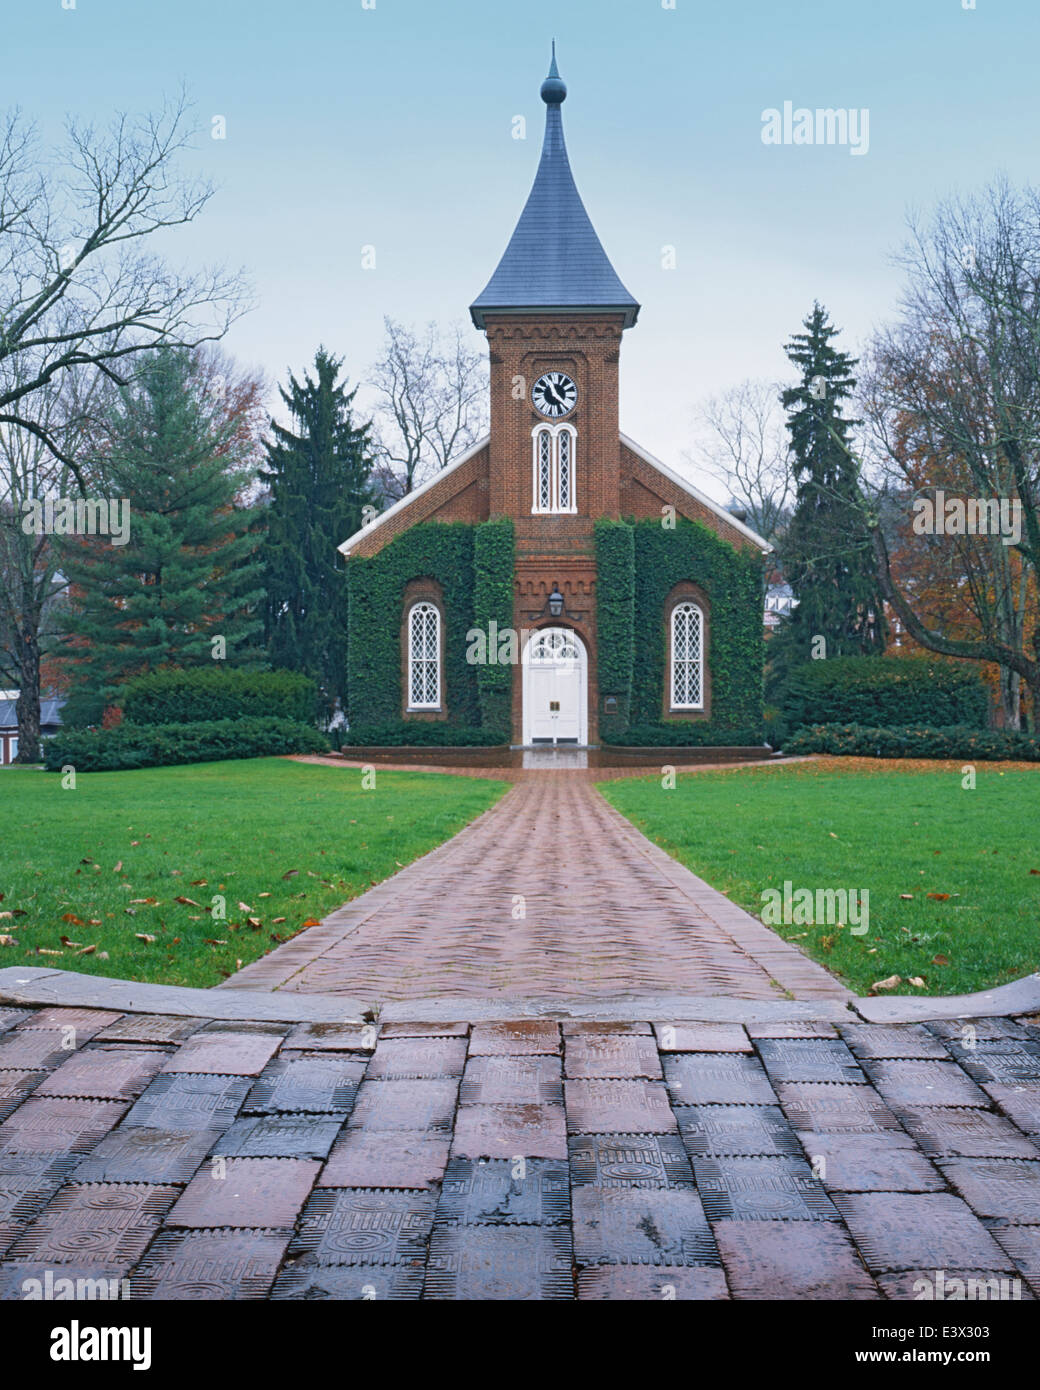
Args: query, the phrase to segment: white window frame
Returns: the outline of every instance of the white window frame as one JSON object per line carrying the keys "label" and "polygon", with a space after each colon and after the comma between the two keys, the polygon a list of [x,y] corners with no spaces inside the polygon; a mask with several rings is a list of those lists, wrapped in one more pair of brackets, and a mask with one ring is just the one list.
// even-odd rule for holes
{"label": "white window frame", "polygon": [[[569,423],[557,423],[539,422],[532,431],[533,469],[532,514],[541,515],[575,514],[577,510],[576,491],[577,429]],[[549,439],[549,489],[548,505],[542,505],[542,438],[547,435]],[[566,454],[566,475],[563,469],[563,455]],[[561,442],[565,436],[567,441],[565,445]]]}
{"label": "white window frame", "polygon": [[[675,710],[703,711],[705,687],[704,672],[705,642],[705,624],[704,611],[698,603],[688,598],[675,603],[671,610],[669,622],[670,678],[670,707]],[[697,656],[692,660],[684,658],[683,665],[695,665],[697,674],[697,698],[695,702],[679,698],[678,663],[676,653],[677,629],[680,615],[695,615],[697,630]],[[687,682],[683,681],[684,690]]]}
{"label": "white window frame", "polygon": [[[409,711],[440,710],[442,673],[441,652],[441,614],[438,606],[429,600],[420,600],[409,606],[407,618],[408,668],[408,702],[407,707]],[[416,614],[421,610],[432,612],[434,619],[434,651],[432,657],[418,651],[414,626]],[[425,699],[417,701],[415,697],[415,686],[416,666],[418,662],[428,665],[432,664],[435,678],[435,697],[431,700]]]}

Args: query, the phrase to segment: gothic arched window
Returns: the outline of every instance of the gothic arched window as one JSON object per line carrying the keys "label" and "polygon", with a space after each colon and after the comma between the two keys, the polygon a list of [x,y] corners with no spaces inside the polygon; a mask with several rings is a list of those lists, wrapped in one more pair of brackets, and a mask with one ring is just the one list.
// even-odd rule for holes
{"label": "gothic arched window", "polygon": [[540,424],[533,430],[534,459],[533,514],[576,513],[574,473],[577,435],[573,426],[565,424],[554,425]]}
{"label": "gothic arched window", "polygon": [[413,604],[408,614],[408,675],[409,709],[439,708],[441,679],[440,636],[440,613],[435,605],[426,601]]}
{"label": "gothic arched window", "polygon": [[696,603],[685,601],[679,603],[673,608],[671,618],[671,707],[675,709],[703,709],[703,692],[704,619],[702,610]]}

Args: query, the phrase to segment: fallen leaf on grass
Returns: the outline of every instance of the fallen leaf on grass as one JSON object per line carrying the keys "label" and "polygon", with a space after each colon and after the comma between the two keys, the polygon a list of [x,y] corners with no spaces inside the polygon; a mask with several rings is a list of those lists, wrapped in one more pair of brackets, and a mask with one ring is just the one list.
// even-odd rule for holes
{"label": "fallen leaf on grass", "polygon": [[926,988],[926,981],[921,977],[910,977],[908,983],[917,988]]}
{"label": "fallen leaf on grass", "polygon": [[82,956],[94,954],[96,952],[97,948],[96,944],[91,944],[81,949],[77,954]]}
{"label": "fallen leaf on grass", "polygon": [[63,946],[69,949],[79,949],[82,943],[71,941],[66,935],[62,935],[58,938]]}
{"label": "fallen leaf on grass", "polygon": [[285,881],[290,879],[293,877],[298,875],[300,871],[297,869],[293,869],[282,875],[282,880]]}
{"label": "fallen leaf on grass", "polygon": [[902,978],[897,975],[893,975],[883,980],[874,983],[871,987],[871,992],[882,990],[888,990],[896,988],[902,983]]}
{"label": "fallen leaf on grass", "polygon": [[951,895],[947,893],[928,893],[926,896],[930,899],[940,901],[948,901]]}
{"label": "fallen leaf on grass", "polygon": [[148,944],[152,944],[158,939],[155,935],[143,933],[135,933],[135,938]]}
{"label": "fallen leaf on grass", "polygon": [[209,944],[215,946],[219,946],[228,944],[227,939],[206,939],[205,944]]}
{"label": "fallen leaf on grass", "polygon": [[262,920],[255,916],[250,916],[246,919],[248,925],[255,930],[259,930],[262,926]]}
{"label": "fallen leaf on grass", "polygon": [[303,926],[306,927],[313,927],[321,924],[320,919],[309,918],[304,921]]}
{"label": "fallen leaf on grass", "polygon": [[158,905],[158,900],[151,897],[132,899],[131,903],[135,904],[154,905]]}
{"label": "fallen leaf on grass", "polygon": [[36,953],[39,955],[60,957],[64,955],[64,951],[54,950],[38,947]]}
{"label": "fallen leaf on grass", "polygon": [[279,924],[283,923],[287,920],[284,916],[272,919],[272,924]]}
{"label": "fallen leaf on grass", "polygon": [[940,966],[948,966],[950,963],[949,959],[943,954],[937,954],[932,960],[932,964]]}
{"label": "fallen leaf on grass", "polygon": [[903,900],[913,900],[914,895],[909,893],[902,893],[899,897]]}
{"label": "fallen leaf on grass", "polygon": [[176,902],[183,905],[189,905],[195,907],[200,907],[200,904],[190,898],[183,896],[176,896],[174,900]]}
{"label": "fallen leaf on grass", "polygon": [[84,925],[85,923],[74,914],[72,913],[67,913],[62,915],[61,920],[76,926]]}
{"label": "fallen leaf on grass", "polygon": [[113,872],[115,873],[119,873],[123,870],[123,865],[122,861],[118,861],[114,867]]}
{"label": "fallen leaf on grass", "polygon": [[5,934],[0,934],[0,947],[18,946],[18,940],[12,936]]}

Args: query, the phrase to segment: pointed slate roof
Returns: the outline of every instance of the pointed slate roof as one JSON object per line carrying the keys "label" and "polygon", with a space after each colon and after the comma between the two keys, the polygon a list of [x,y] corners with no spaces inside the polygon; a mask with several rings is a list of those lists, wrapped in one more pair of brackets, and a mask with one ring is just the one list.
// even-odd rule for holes
{"label": "pointed slate roof", "polygon": [[540,91],[547,106],[545,135],[539,167],[532,190],[507,248],[491,280],[471,307],[473,323],[484,329],[486,313],[580,312],[585,310],[623,312],[626,329],[635,323],[640,307],[621,282],[602,247],[575,184],[566,149],[562,121],[562,104],[568,94],[557,68],[554,43],[551,69]]}

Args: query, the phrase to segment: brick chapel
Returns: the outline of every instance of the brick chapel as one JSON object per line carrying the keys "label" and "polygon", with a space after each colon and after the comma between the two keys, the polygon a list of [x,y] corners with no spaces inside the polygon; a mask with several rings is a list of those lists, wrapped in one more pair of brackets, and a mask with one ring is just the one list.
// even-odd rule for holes
{"label": "brick chapel", "polygon": [[[564,138],[562,107],[567,94],[554,55],[541,95],[547,109],[544,142],[533,187],[498,267],[469,312],[488,341],[490,368],[490,432],[473,448],[343,543],[349,590],[348,711],[351,724],[378,732],[390,726],[444,724],[436,741],[451,742],[450,727],[469,731],[457,741],[477,741],[476,730],[493,722],[486,742],[508,739],[513,745],[624,743],[625,730],[701,722],[716,730],[751,728],[761,716],[762,562],[768,543],[619,430],[619,366],[623,335],[636,325],[640,306],[620,281],[597,235],[574,182]],[[509,530],[511,594],[494,609],[481,599],[481,584],[492,593],[481,558],[481,533],[496,524]],[[473,669],[473,631],[494,611],[490,661],[509,621],[516,633],[503,670]]]}

